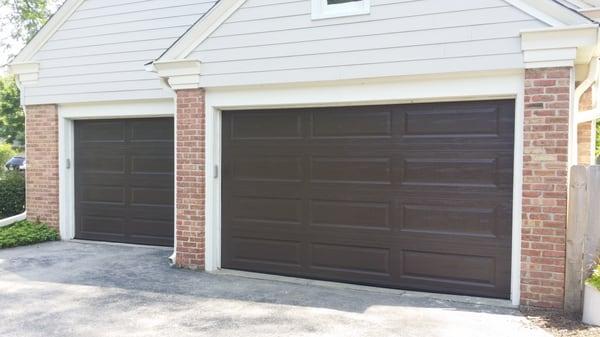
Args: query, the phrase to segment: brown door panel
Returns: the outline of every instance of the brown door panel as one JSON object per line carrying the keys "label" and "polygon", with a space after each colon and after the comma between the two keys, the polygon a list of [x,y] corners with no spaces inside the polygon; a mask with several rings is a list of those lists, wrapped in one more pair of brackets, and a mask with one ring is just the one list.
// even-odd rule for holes
{"label": "brown door panel", "polygon": [[223,117],[222,266],[228,268],[397,288],[504,298],[509,298],[512,224],[512,206],[514,127],[514,100],[497,101],[248,111],[225,111]]}
{"label": "brown door panel", "polygon": [[174,225],[174,127],[172,118],[158,118],[154,119],[131,119],[80,121],[75,121],[75,191],[76,237],[82,239],[168,246],[173,245]]}

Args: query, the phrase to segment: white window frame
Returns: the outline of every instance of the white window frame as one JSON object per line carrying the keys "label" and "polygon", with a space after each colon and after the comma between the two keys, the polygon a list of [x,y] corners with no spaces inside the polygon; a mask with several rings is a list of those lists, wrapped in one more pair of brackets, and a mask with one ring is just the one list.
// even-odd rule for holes
{"label": "white window frame", "polygon": [[370,0],[362,0],[339,4],[328,4],[328,0],[312,0],[312,19],[314,20],[348,16],[370,14]]}

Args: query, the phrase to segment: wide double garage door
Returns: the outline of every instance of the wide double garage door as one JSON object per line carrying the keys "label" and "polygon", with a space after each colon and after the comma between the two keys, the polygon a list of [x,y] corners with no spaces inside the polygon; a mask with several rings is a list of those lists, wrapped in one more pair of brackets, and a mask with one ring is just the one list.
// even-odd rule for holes
{"label": "wide double garage door", "polygon": [[222,267],[226,268],[396,288],[503,298],[509,298],[510,281],[514,132],[514,100],[472,102],[269,110],[229,111],[223,113],[222,248]]}
{"label": "wide double garage door", "polygon": [[173,246],[174,229],[174,127],[172,118],[156,118],[152,119],[132,119],[75,121],[75,216],[76,238],[80,239],[141,244]]}

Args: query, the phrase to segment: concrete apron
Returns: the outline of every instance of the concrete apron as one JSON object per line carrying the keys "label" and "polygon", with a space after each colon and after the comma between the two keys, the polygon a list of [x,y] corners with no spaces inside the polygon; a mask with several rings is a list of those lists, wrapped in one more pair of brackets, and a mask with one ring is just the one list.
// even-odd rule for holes
{"label": "concrete apron", "polygon": [[233,276],[251,279],[280,282],[308,286],[313,286],[337,289],[341,289],[377,293],[388,294],[413,298],[418,298],[429,299],[468,304],[513,309],[518,309],[518,306],[513,305],[510,300],[495,299],[479,297],[446,294],[432,293],[368,286],[338,282],[316,280],[301,278],[267,274],[234,270],[226,269],[222,269],[211,273],[217,275]]}
{"label": "concrete apron", "polygon": [[[419,298],[439,300],[451,302],[503,308],[518,309],[518,306],[513,305],[511,301],[507,300],[468,296],[435,293],[421,292],[361,285],[339,282],[325,281],[268,274],[227,269],[222,269],[210,273],[215,275],[234,276],[257,280],[273,281],[308,286],[313,286],[337,289],[343,289],[367,292],[389,294],[397,296],[402,296],[414,298]],[[76,243],[98,245],[105,245],[142,248],[151,248],[168,251],[173,249],[168,247],[140,245],[121,243],[91,241],[74,239],[70,241]]]}

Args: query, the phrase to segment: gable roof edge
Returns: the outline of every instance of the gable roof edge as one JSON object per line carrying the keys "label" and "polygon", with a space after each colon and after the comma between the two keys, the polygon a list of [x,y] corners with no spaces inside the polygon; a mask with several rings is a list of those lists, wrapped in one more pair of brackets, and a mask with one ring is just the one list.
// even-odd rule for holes
{"label": "gable roof edge", "polygon": [[528,1],[524,0],[503,0],[506,2],[522,11],[543,22],[553,27],[557,27],[564,26],[564,23],[558,20],[552,16],[537,8],[528,3]]}
{"label": "gable roof edge", "polygon": [[553,27],[560,27],[565,26],[586,24],[594,21],[574,9],[567,6],[555,0],[503,0],[506,2],[528,14]]}
{"label": "gable roof edge", "polygon": [[[236,11],[247,0],[220,0],[210,11],[199,20],[158,58],[154,62],[160,62],[171,61],[185,58]],[[561,5],[553,0],[504,0],[508,3],[528,14],[553,27],[562,27],[576,24],[589,23],[593,21],[579,13]]]}
{"label": "gable roof edge", "polygon": [[240,7],[247,0],[220,0],[200,19],[185,33],[177,40],[156,60],[157,62],[181,59],[186,57],[201,43],[211,34]]}
{"label": "gable roof edge", "polygon": [[68,0],[62,4],[56,12],[49,19],[46,23],[23,48],[10,63],[28,63],[32,58],[46,43],[64,23],[69,18],[70,18],[77,9],[86,0]]}

